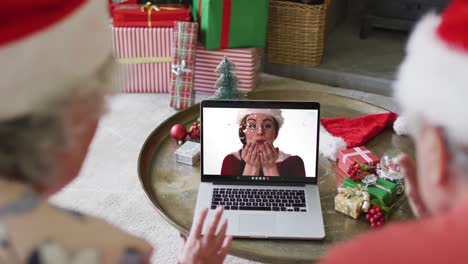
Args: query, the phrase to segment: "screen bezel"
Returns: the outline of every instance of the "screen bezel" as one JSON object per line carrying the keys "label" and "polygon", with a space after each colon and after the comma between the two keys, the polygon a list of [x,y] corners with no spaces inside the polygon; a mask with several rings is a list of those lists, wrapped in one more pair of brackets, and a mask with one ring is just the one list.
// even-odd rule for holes
{"label": "screen bezel", "polygon": [[[200,103],[201,135],[200,139],[201,151],[200,161],[201,171],[201,182],[208,182],[230,183],[234,182],[244,184],[268,185],[281,184],[317,184],[318,180],[319,140],[319,131],[320,127],[319,123],[320,117],[320,103],[316,102],[294,101],[250,100],[204,100]],[[204,144],[203,140],[204,136],[203,125],[204,120],[203,115],[203,108],[260,108],[283,109],[316,110],[318,111],[317,125],[317,139],[315,173],[316,177],[269,177],[269,180],[253,180],[252,177],[239,175],[240,176],[226,176],[207,174],[204,173]]]}

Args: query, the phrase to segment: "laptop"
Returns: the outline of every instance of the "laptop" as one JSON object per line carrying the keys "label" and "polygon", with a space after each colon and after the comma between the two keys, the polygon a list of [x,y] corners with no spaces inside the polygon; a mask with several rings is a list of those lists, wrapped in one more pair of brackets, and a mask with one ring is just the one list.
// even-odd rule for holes
{"label": "laptop", "polygon": [[225,207],[223,217],[228,219],[227,234],[236,237],[255,238],[302,239],[323,239],[325,234],[318,185],[318,158],[320,105],[316,102],[256,101],[206,100],[201,102],[201,182],[198,193],[194,217],[198,218],[205,207],[210,209],[203,230],[204,235],[213,218],[215,209],[220,206]]}

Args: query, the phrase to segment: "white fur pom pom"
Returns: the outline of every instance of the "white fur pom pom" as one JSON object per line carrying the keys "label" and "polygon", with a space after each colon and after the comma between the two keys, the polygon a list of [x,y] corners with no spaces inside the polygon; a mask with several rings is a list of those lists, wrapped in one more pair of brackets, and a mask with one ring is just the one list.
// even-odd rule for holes
{"label": "white fur pom pom", "polygon": [[333,135],[328,132],[324,127],[320,126],[319,152],[325,157],[332,160],[336,160],[338,152],[342,150],[347,148],[346,144],[342,138],[333,136]]}
{"label": "white fur pom pom", "polygon": [[407,118],[404,116],[399,116],[394,123],[394,126],[393,126],[396,133],[401,136],[402,135],[408,135],[409,133],[408,129]]}

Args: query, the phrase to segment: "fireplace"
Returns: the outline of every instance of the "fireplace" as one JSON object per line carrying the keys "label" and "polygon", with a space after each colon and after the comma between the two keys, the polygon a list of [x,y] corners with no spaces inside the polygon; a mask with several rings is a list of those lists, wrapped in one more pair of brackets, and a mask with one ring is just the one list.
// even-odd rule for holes
{"label": "fireplace", "polygon": [[433,10],[437,12],[440,11],[448,4],[449,0],[390,0],[392,1],[384,0],[365,0],[364,11],[360,32],[360,39],[366,39],[374,28],[380,28],[405,31],[409,31],[418,19],[428,11]]}

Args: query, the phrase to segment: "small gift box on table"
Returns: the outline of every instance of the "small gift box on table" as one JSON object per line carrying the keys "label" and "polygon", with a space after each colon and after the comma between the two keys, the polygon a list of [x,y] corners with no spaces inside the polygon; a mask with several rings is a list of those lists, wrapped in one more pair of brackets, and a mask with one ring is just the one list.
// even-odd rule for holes
{"label": "small gift box on table", "polygon": [[193,16],[200,25],[200,30],[201,40],[205,48],[210,49],[243,48],[241,47],[265,47],[269,6],[269,0],[193,0]]}
{"label": "small gift box on table", "polygon": [[121,65],[117,78],[118,85],[125,92],[148,93],[169,93],[171,78],[172,51],[173,39],[173,28],[127,28],[113,27],[112,31],[114,55],[117,61]]}
{"label": "small gift box on table", "polygon": [[355,187],[338,187],[338,195],[335,196],[335,210],[343,213],[356,219],[360,216],[361,212],[367,212],[370,206],[370,200],[369,193],[365,190],[361,189],[360,184]]}
{"label": "small gift box on table", "polygon": [[113,26],[118,27],[173,27],[175,21],[191,21],[190,7],[183,5],[172,4],[158,5],[153,5],[148,3],[144,5],[134,5],[122,4],[115,7],[112,14],[113,18]]}
{"label": "small gift box on table", "polygon": [[175,154],[175,158],[176,162],[177,162],[193,166],[194,165],[199,161],[200,157],[200,143],[190,141],[186,141],[183,145],[176,150]]}
{"label": "small gift box on table", "polygon": [[350,178],[346,178],[343,182],[343,187],[355,187],[359,185],[363,188],[367,185],[367,189],[369,193],[372,198],[376,198],[382,200],[386,205],[390,205],[394,202],[397,195],[397,191],[398,189],[396,184],[386,180],[379,178],[375,175],[370,175],[365,177],[363,181],[355,181]]}
{"label": "small gift box on table", "polygon": [[196,23],[184,22],[177,22],[174,31],[174,45],[171,84],[171,93],[170,106],[176,109],[182,109],[190,107],[194,102],[195,93],[193,85],[194,79],[194,73],[196,49],[198,26]]}
{"label": "small gift box on table", "polygon": [[375,167],[379,163],[380,159],[365,147],[361,146],[362,147],[357,147],[343,150],[339,152],[337,156],[338,160],[338,168],[350,176],[352,176],[347,172],[356,164],[363,164],[370,167]]}
{"label": "small gift box on table", "polygon": [[257,85],[259,80],[261,68],[261,60],[263,49],[259,48],[231,49],[207,50],[199,44],[197,47],[195,77],[195,91],[198,93],[213,94],[217,91],[216,82],[220,76],[216,71],[216,69],[225,56],[236,65],[234,73],[239,79],[238,88],[240,92],[248,92],[253,90]]}

